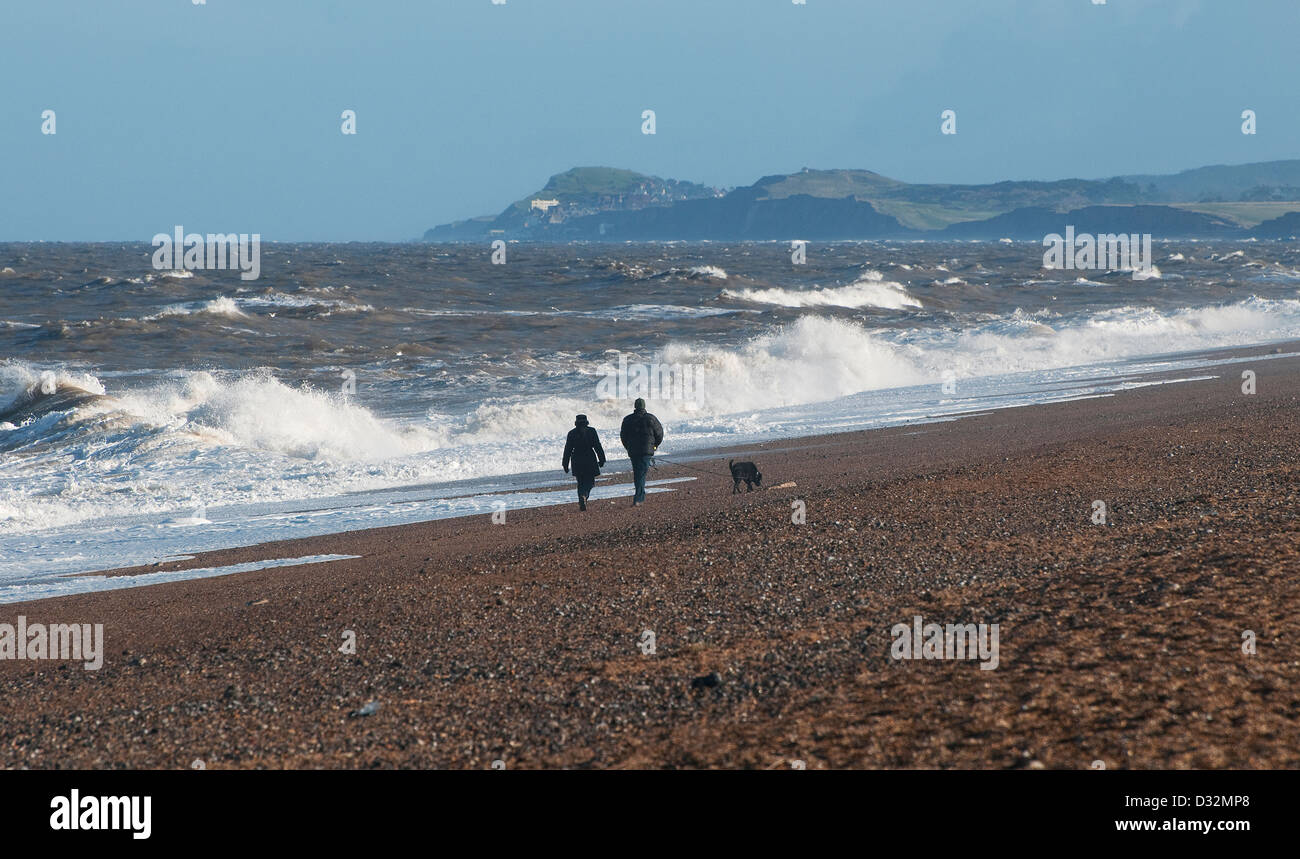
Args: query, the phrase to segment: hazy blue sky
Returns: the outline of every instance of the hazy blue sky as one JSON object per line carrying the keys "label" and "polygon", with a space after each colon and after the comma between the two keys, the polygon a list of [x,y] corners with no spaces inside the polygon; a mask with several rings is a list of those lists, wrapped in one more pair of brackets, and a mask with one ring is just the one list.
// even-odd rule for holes
{"label": "hazy blue sky", "polygon": [[[982,182],[1010,178],[1098,177],[1300,156],[1299,0],[951,0],[653,0],[287,0],[2,0],[0,24],[0,240],[147,240],[179,223],[196,231],[260,232],[265,240],[406,240],[439,222],[499,210],[572,165],[611,165],[723,187],[806,166],[867,168],[908,181]],[[1241,111],[1258,111],[1258,135],[1241,135]],[[957,110],[957,135],[940,135],[940,112]],[[342,110],[357,110],[357,135],[340,134]],[[657,111],[657,135],[641,134],[641,111]],[[56,110],[57,135],[41,134],[41,112]]]}

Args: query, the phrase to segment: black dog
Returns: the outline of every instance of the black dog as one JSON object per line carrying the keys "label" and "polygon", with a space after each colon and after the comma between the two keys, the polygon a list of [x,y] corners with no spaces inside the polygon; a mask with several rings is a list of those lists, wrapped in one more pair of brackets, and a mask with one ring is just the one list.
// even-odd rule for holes
{"label": "black dog", "polygon": [[733,494],[737,494],[741,481],[745,482],[748,491],[752,491],[754,485],[761,487],[762,476],[754,462],[735,462],[729,459],[729,467],[733,480]]}

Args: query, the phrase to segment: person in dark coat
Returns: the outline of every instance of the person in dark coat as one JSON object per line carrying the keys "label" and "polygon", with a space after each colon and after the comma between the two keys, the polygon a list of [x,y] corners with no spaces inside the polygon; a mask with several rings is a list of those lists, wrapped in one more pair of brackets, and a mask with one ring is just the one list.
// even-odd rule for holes
{"label": "person in dark coat", "polygon": [[577,490],[580,510],[586,511],[586,502],[593,487],[600,468],[606,465],[606,457],[595,429],[589,426],[587,415],[578,414],[575,420],[575,428],[568,433],[563,456],[563,468],[566,474],[572,469],[573,475],[577,481]]}
{"label": "person in dark coat", "polygon": [[658,419],[652,414],[646,411],[644,399],[638,398],[634,404],[634,411],[623,419],[620,432],[620,440],[627,451],[632,464],[635,488],[633,507],[643,503],[645,499],[645,483],[647,471],[656,450],[663,440],[663,429]]}

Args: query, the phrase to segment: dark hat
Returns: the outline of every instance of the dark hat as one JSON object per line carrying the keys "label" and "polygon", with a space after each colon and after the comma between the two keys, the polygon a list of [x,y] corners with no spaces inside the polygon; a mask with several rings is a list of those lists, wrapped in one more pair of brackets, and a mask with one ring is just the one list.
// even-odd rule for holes
{"label": "dark hat", "polygon": [[646,406],[645,400],[642,398],[637,398],[634,402],[634,410],[644,410]]}
{"label": "dark hat", "polygon": [[584,426],[588,424],[588,417],[584,414],[578,414],[575,419],[575,426]]}

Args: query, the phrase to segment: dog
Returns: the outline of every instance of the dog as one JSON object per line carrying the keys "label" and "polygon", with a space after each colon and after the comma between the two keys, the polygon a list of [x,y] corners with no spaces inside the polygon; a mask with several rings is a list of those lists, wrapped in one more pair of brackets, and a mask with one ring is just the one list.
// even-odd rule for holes
{"label": "dog", "polygon": [[743,480],[747,487],[747,491],[751,491],[756,484],[761,488],[762,476],[755,464],[749,461],[737,463],[729,459],[729,467],[733,481],[733,495],[738,492],[740,484]]}

